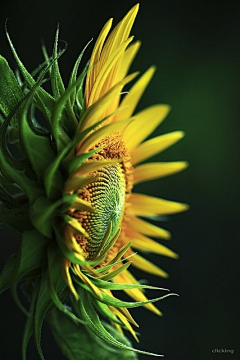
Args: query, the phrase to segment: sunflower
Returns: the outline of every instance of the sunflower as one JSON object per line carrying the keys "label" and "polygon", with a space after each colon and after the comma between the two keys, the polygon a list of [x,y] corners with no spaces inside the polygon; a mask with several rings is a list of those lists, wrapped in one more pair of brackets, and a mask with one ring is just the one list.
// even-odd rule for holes
{"label": "sunflower", "polygon": [[[59,29],[57,29],[52,56],[48,55],[47,50],[43,47],[45,62],[37,68],[34,74],[30,74],[21,62],[7,32],[9,43],[22,76],[15,76],[4,57],[0,57],[1,85],[1,124],[0,134],[1,148],[0,152],[1,178],[0,194],[2,203],[1,218],[9,225],[23,233],[20,253],[9,260],[1,274],[1,290],[10,286],[13,295],[20,308],[28,316],[23,343],[23,357],[25,360],[27,343],[33,332],[40,357],[43,358],[40,342],[42,321],[54,307],[79,324],[83,324],[99,338],[120,349],[133,350],[129,345],[115,339],[97,314],[103,314],[122,334],[122,329],[128,329],[138,342],[137,336],[132,326],[137,324],[127,309],[142,305],[161,316],[161,312],[152,303],[170,294],[149,301],[143,290],[154,287],[140,284],[128,270],[130,264],[151,274],[167,277],[167,273],[136,252],[151,252],[175,258],[177,254],[152,238],[170,239],[169,232],[143,219],[159,215],[166,215],[186,211],[188,205],[133,192],[135,184],[163,177],[180,171],[187,167],[187,162],[144,162],[149,158],[168,148],[183,137],[183,132],[177,131],[146,140],[167,115],[170,109],[168,105],[158,104],[134,114],[136,107],[156,69],[151,66],[134,84],[127,93],[123,92],[124,87],[137,77],[138,73],[127,74],[140,46],[140,42],[134,42],[130,33],[140,5],[135,5],[111,32],[112,18],[105,24],[94,46],[90,61],[78,77],[78,70],[84,51],[79,56],[72,71],[67,89],[62,80],[57,60],[66,50],[58,51],[58,41]],[[29,310],[19,301],[17,284],[23,282],[30,302]],[[135,302],[121,301],[113,295],[113,290],[124,290]],[[50,74],[52,94],[48,93],[44,87],[46,73]],[[38,120],[40,112],[45,123]]]}

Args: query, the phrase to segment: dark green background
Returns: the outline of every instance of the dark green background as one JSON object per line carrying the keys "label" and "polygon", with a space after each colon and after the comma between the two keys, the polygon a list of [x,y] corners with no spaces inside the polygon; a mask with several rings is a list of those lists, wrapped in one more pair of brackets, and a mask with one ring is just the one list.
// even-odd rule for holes
{"label": "dark green background", "polygon": [[[168,199],[187,202],[192,206],[189,212],[171,217],[162,225],[172,232],[173,238],[169,243],[170,247],[181,255],[178,261],[151,255],[152,259],[171,274],[168,280],[148,276],[152,284],[169,288],[180,295],[162,301],[158,307],[165,313],[161,319],[143,309],[131,311],[140,325],[141,341],[139,348],[165,354],[165,360],[200,360],[240,358],[239,334],[239,311],[237,294],[239,279],[239,245],[240,241],[239,208],[239,178],[240,148],[239,144],[240,90],[240,5],[239,1],[143,0],[132,34],[144,43],[132,69],[144,71],[150,64],[156,64],[158,70],[141,103],[140,108],[159,102],[171,104],[172,110],[168,118],[157,130],[157,134],[180,129],[186,132],[186,139],[153,159],[158,161],[187,159],[191,166],[183,173],[157,181],[145,183],[139,190]],[[8,29],[21,58],[30,71],[42,60],[40,41],[44,38],[49,50],[52,45],[57,22],[61,25],[61,38],[68,43],[68,51],[59,61],[66,81],[78,54],[91,37],[95,39],[105,21],[113,16],[118,22],[135,1],[79,1],[69,0],[64,2],[50,1],[9,1],[1,6],[0,23],[0,53],[9,59],[10,65],[15,66],[4,35],[4,21],[8,18]],[[10,294],[6,293],[0,298],[1,320],[1,336],[0,359],[21,359],[20,350],[24,318],[11,299]],[[16,252],[19,244],[19,236],[3,226],[1,230],[1,268],[12,252]],[[43,337],[43,348],[47,359],[63,359],[46,327]],[[213,354],[212,349],[234,349],[234,354]],[[29,360],[38,359],[32,344],[29,350]],[[145,274],[135,271],[138,277],[148,278]],[[139,356],[144,360],[150,357]],[[85,58],[87,62],[89,52]]]}

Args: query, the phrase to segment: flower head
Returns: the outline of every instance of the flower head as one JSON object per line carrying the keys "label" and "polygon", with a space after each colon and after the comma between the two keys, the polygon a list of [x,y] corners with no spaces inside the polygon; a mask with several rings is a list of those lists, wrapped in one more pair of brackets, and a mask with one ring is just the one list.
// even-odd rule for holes
{"label": "flower head", "polygon": [[[130,348],[112,338],[93,309],[107,317],[120,332],[125,328],[138,340],[131,324],[137,325],[127,309],[141,305],[158,314],[162,314],[152,303],[164,297],[148,300],[143,290],[151,286],[140,285],[127,268],[131,265],[155,275],[166,277],[167,273],[135,251],[150,252],[176,258],[176,253],[152,238],[169,239],[169,232],[142,219],[158,215],[168,215],[186,210],[188,205],[133,192],[135,184],[173,174],[184,169],[187,162],[142,162],[171,146],[183,137],[183,132],[177,131],[145,140],[165,118],[170,110],[166,104],[154,105],[135,114],[136,107],[155,70],[152,66],[137,80],[127,93],[123,93],[124,86],[137,77],[138,73],[127,74],[140,45],[130,34],[138,9],[136,4],[111,32],[112,19],[105,24],[95,44],[88,66],[81,75],[77,76],[78,69],[83,53],[79,57],[73,69],[67,89],[63,84],[58,65],[58,59],[64,51],[58,53],[58,29],[56,35],[53,53],[50,58],[44,48],[45,66],[36,81],[20,61],[8,35],[9,42],[22,75],[23,82],[14,76],[5,59],[1,58],[1,73],[16,96],[10,99],[7,87],[2,90],[5,102],[0,105],[3,117],[0,134],[2,147],[0,152],[1,178],[2,217],[7,223],[23,233],[21,252],[7,266],[15,267],[14,275],[8,278],[5,285],[11,284],[13,295],[23,311],[30,314],[26,329],[33,331],[40,355],[39,333],[31,322],[33,317],[40,325],[52,304],[68,316],[85,325],[99,337],[117,347]],[[17,283],[31,280],[34,284],[30,296],[32,305],[29,310],[24,309],[17,296]],[[125,302],[116,298],[111,291],[123,289],[136,302]],[[44,77],[50,72],[52,95],[44,90]],[[10,151],[11,143],[20,151],[20,158],[16,159]],[[36,108],[44,115],[46,126],[40,125]],[[29,338],[25,333],[25,348]],[[70,310],[65,304],[71,304]]]}

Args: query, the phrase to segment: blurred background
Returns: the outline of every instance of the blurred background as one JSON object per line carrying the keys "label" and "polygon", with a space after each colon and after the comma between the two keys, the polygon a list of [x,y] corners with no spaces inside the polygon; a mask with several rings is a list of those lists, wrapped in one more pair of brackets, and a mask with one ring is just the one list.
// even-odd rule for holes
{"label": "blurred background", "polygon": [[[164,314],[160,319],[143,308],[131,311],[140,326],[141,342],[133,345],[142,349],[164,354],[166,360],[206,360],[222,358],[240,359],[238,290],[239,284],[239,256],[240,244],[239,197],[240,131],[239,127],[240,109],[240,5],[239,1],[142,0],[139,13],[132,32],[143,44],[131,70],[144,71],[154,63],[158,70],[139,105],[139,109],[155,103],[169,103],[172,107],[171,113],[154,135],[183,129],[187,136],[173,147],[153,158],[154,161],[188,160],[191,166],[184,172],[139,186],[136,190],[171,200],[186,202],[192,206],[189,212],[169,217],[161,226],[171,231],[172,239],[166,244],[180,255],[179,261],[152,255],[147,256],[170,274],[169,280],[158,278],[133,270],[136,277],[149,279],[151,284],[168,288],[181,296],[166,299],[157,304]],[[60,21],[60,38],[68,43],[68,50],[60,60],[61,71],[66,83],[77,56],[88,41],[92,38],[96,39],[101,28],[110,17],[114,17],[115,25],[136,2],[131,0],[112,1],[108,0],[100,1],[51,1],[9,0],[1,4],[0,23],[0,54],[7,58],[14,70],[15,64],[4,33],[4,23],[8,17],[8,30],[21,59],[29,70],[33,70],[43,59],[41,51],[41,40],[44,39],[50,53],[53,44],[56,27]],[[0,298],[1,326],[1,339],[0,360],[21,359],[20,352],[25,319],[12,300],[10,293],[6,292]],[[0,268],[13,252],[17,252],[20,240],[19,235],[1,224]],[[49,331],[45,326],[43,333],[43,349],[47,360],[53,359],[64,360]],[[33,343],[29,348],[29,359],[38,360]],[[85,55],[84,62],[88,61],[92,44]],[[218,353],[214,349],[234,350],[230,352]],[[138,359],[150,359],[141,354]],[[150,297],[158,296],[153,292],[149,292]]]}

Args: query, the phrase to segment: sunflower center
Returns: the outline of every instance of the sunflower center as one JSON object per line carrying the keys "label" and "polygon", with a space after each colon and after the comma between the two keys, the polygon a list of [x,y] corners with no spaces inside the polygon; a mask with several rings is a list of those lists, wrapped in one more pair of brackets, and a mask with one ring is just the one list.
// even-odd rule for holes
{"label": "sunflower center", "polygon": [[[109,240],[117,231],[121,222],[124,207],[125,197],[125,188],[126,190],[124,174],[121,165],[118,164],[113,166],[108,166],[97,171],[98,180],[97,181],[86,186],[83,191],[81,197],[91,203],[95,211],[93,212],[85,212],[85,216],[80,219],[81,224],[89,234],[88,242],[86,247],[88,254],[88,258],[93,258],[95,254],[96,254],[104,239],[108,229],[110,226]],[[104,247],[106,246],[108,242],[106,242]]]}
{"label": "sunflower center", "polygon": [[[95,181],[85,186],[81,193],[80,198],[90,203],[94,209],[94,212],[79,210],[72,215],[77,218],[82,227],[88,232],[88,238],[81,236],[75,237],[78,243],[86,254],[86,259],[93,259],[99,251],[101,246],[101,252],[108,244],[111,239],[120,228],[125,207],[126,195],[131,191],[132,183],[132,167],[130,162],[130,158],[127,152],[119,134],[112,134],[106,138],[100,143],[96,144],[96,147],[103,146],[105,147],[86,161],[89,162],[106,159],[118,159],[121,161],[88,174],[97,178]],[[105,239],[108,233],[107,240]]]}

